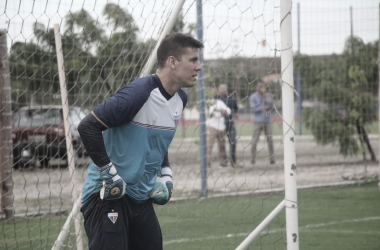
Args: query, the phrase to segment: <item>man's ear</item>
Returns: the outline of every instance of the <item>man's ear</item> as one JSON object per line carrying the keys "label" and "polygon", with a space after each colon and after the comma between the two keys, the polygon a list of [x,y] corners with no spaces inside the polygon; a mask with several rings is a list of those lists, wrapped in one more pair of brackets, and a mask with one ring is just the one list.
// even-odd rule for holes
{"label": "man's ear", "polygon": [[176,65],[176,63],[177,59],[173,56],[169,56],[167,60],[168,60],[168,63],[171,69],[175,69]]}

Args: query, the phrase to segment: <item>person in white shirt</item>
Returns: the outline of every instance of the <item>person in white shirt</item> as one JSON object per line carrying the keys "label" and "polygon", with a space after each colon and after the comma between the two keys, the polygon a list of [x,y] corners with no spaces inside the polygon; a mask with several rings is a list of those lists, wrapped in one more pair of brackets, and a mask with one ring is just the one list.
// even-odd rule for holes
{"label": "person in white shirt", "polygon": [[208,109],[207,130],[208,137],[207,150],[207,163],[208,167],[211,167],[212,150],[215,140],[217,141],[218,145],[218,154],[219,162],[220,166],[226,167],[227,165],[225,161],[226,158],[225,153],[225,142],[226,130],[225,117],[231,114],[231,109],[222,101],[216,98],[217,97],[216,88],[211,88],[213,98]]}

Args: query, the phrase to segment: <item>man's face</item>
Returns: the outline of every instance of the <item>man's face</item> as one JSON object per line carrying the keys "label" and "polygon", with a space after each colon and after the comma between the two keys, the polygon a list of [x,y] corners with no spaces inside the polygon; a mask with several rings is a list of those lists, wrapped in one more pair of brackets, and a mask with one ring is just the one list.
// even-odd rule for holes
{"label": "man's face", "polygon": [[219,95],[223,97],[227,97],[227,89],[225,85],[220,85],[218,89],[219,93]]}
{"label": "man's face", "polygon": [[175,76],[179,83],[181,87],[192,87],[195,85],[197,78],[197,72],[201,70],[201,66],[199,60],[198,49],[196,48],[191,48],[189,47],[184,49],[185,52],[180,59],[176,61],[176,67]]}
{"label": "man's face", "polygon": [[260,87],[260,90],[261,94],[265,94],[266,92],[266,87],[263,83]]}

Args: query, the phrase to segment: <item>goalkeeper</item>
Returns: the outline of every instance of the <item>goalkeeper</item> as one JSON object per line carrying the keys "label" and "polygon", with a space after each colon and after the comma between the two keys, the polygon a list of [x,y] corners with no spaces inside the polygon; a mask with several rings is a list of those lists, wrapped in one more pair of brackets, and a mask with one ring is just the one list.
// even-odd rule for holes
{"label": "goalkeeper", "polygon": [[93,111],[82,120],[78,128],[84,145],[92,161],[89,165],[82,193],[82,206],[81,211],[84,217],[84,224],[90,250],[97,249],[105,250],[109,249],[156,250],[163,249],[161,229],[152,204],[165,205],[170,199],[173,187],[172,172],[168,157],[168,148],[174,136],[177,123],[187,102],[187,96],[183,88],[195,86],[197,74],[201,69],[198,52],[203,48],[203,44],[197,40],[187,35],[176,33],[165,37],[157,50],[157,70],[155,74],[137,79],[125,85],[111,97],[95,107]]}

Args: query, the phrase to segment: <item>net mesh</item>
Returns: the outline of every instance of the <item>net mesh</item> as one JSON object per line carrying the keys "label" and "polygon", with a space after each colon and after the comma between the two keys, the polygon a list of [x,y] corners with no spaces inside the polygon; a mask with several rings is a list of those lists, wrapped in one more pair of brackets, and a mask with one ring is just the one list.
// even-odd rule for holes
{"label": "net mesh", "polygon": [[[1,224],[3,229],[0,244],[8,249],[39,249],[51,247],[72,208],[73,182],[80,193],[86,174],[86,167],[90,160],[77,139],[76,124],[97,105],[125,84],[138,77],[149,57],[177,1],[71,1],[4,1],[0,17],[1,27],[6,30],[11,88],[12,127],[22,127],[18,134],[11,134],[12,146],[12,203],[18,222],[4,220]],[[209,197],[232,197],[265,193],[260,199],[261,206],[254,208],[248,203],[236,211],[232,205],[229,211],[240,214],[235,220],[242,222],[248,217],[256,219],[268,211],[266,205],[273,195],[284,187],[281,94],[280,1],[209,1],[203,1],[204,66],[204,91],[208,100],[211,88],[224,84],[228,85],[228,94],[236,99],[239,109],[236,125],[236,159],[241,168],[231,168],[230,164],[228,136],[224,137],[228,167],[220,167],[219,152],[215,143],[212,152],[212,166],[207,169],[207,185]],[[339,106],[328,105],[330,101],[315,95],[320,86],[327,86],[326,92],[334,90],[326,81],[327,75],[346,70],[337,67],[346,56],[345,52],[356,48],[364,57],[355,58],[367,78],[366,93],[376,94],[378,76],[376,72],[378,28],[378,5],[374,2],[351,1],[351,6],[345,1],[334,0],[327,3],[300,3],[300,24],[297,23],[297,5],[293,5],[293,30],[295,57],[295,73],[300,72],[303,87],[295,90],[295,96],[302,97],[302,107],[316,109],[337,109],[342,117],[348,113]],[[200,160],[200,136],[208,136],[200,132],[197,88],[186,89],[189,100],[169,151],[174,179],[173,201],[187,201],[199,198],[202,191]],[[220,245],[220,238],[243,238],[249,229],[227,227],[230,218],[223,218],[205,213],[198,215],[198,226],[211,229],[200,236],[195,231],[181,233],[164,223],[163,233],[170,232],[174,237],[163,239],[166,247],[178,247],[180,243],[212,241],[210,248]],[[363,154],[342,157],[340,149],[326,144],[319,147],[312,138],[311,117],[304,110],[295,117],[298,136],[304,134],[297,149],[298,163],[311,166],[336,162],[358,161]],[[74,176],[70,175],[62,137],[61,96],[53,24],[60,24],[68,99],[72,116],[65,118],[70,120],[74,140],[75,164]],[[259,81],[263,82],[275,105],[270,112],[275,164],[270,164],[270,154],[265,136],[261,133],[256,151],[252,153],[252,136],[255,132],[254,121],[249,100]],[[196,36],[196,2],[186,0],[172,32],[183,32]],[[266,241],[273,245],[283,240],[284,220],[280,216],[274,223],[277,229],[268,228],[258,244],[264,246]],[[41,153],[37,148],[48,140],[33,131],[28,138],[20,138],[23,131],[43,128],[56,131],[55,138],[47,142],[57,146]],[[313,175],[300,176],[300,185],[334,182],[339,177],[318,175],[318,168],[309,168]],[[178,205],[156,209],[163,216],[171,211],[180,219],[184,216],[180,210],[189,211],[193,207]],[[65,243],[66,249],[76,249],[74,228]],[[216,203],[216,210],[223,205],[223,199]],[[377,131],[371,128],[366,127],[369,134]],[[236,246],[239,240],[235,240],[228,248]],[[250,162],[255,153],[255,166]],[[342,100],[343,96],[337,94],[334,98]],[[301,34],[297,32],[298,24],[302,28]],[[325,126],[322,131],[327,133],[330,128]],[[354,57],[344,62],[347,66]],[[31,154],[38,157],[27,156],[29,148]],[[353,43],[360,47],[348,47]],[[27,126],[20,126],[24,122]]]}

